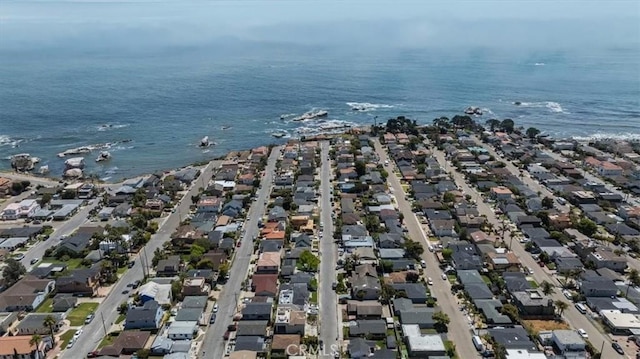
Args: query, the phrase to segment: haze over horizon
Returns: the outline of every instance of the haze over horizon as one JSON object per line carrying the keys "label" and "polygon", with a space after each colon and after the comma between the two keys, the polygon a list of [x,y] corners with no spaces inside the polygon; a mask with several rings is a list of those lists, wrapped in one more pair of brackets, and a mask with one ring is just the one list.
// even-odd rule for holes
{"label": "haze over horizon", "polygon": [[132,1],[103,2],[99,1],[5,1],[0,6],[0,51],[26,51],[44,48],[95,49],[122,48],[137,51],[176,46],[185,47],[212,44],[236,44],[240,42],[257,45],[333,46],[355,50],[432,48],[466,49],[472,47],[484,47],[498,49],[559,49],[605,48],[640,49],[640,1],[543,1],[539,2],[465,1],[442,2],[394,1],[342,1],[294,1],[216,1],[212,2]]}

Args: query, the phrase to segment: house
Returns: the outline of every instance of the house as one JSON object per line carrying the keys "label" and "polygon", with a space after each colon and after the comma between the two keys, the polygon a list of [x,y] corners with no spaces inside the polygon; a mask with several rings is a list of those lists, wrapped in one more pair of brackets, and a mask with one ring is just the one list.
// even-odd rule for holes
{"label": "house", "polygon": [[496,342],[500,344],[508,350],[510,349],[527,350],[534,352],[538,351],[536,344],[532,342],[528,335],[526,330],[521,326],[515,326],[513,327],[499,327],[487,329],[488,333],[493,339]]}
{"label": "house", "polygon": [[106,346],[101,349],[98,354],[100,356],[117,357],[121,355],[121,354],[130,355],[145,347],[146,344],[150,337],[150,332],[135,330],[125,331],[121,332],[111,345]]}
{"label": "house", "polygon": [[597,248],[587,256],[586,261],[587,263],[591,263],[596,269],[604,268],[608,268],[617,272],[622,273],[626,270],[627,266],[627,260],[623,257],[614,253],[613,251],[602,248]]}
{"label": "house", "polygon": [[618,292],[618,288],[613,281],[608,278],[600,276],[596,274],[587,273],[588,271],[582,275],[583,279],[579,281],[579,285],[580,291],[584,296],[589,297],[615,297]]}
{"label": "house", "polygon": [[295,334],[304,335],[305,331],[306,319],[306,315],[304,311],[293,310],[289,308],[279,307],[277,311],[274,326],[274,334]]}
{"label": "house", "polygon": [[236,338],[236,343],[234,349],[236,351],[248,351],[262,353],[265,349],[265,338],[260,336],[241,336]]}
{"label": "house", "polygon": [[69,294],[57,294],[53,299],[52,306],[53,312],[65,312],[70,309],[77,307],[78,298]]}
{"label": "house", "polygon": [[251,302],[246,304],[242,311],[242,320],[271,320],[272,310],[272,303],[266,302]]}
{"label": "house", "polygon": [[277,334],[273,336],[271,347],[271,357],[288,357],[292,358],[293,355],[304,354],[300,346],[301,340],[301,336],[298,334]]}
{"label": "house", "polygon": [[526,274],[518,272],[503,272],[502,275],[506,285],[507,289],[510,293],[520,291],[524,291],[531,288],[531,284],[527,281]]}
{"label": "house", "polygon": [[158,302],[151,300],[146,302],[140,307],[132,307],[127,310],[124,328],[125,330],[132,329],[158,329],[160,326],[164,312]]}
{"label": "house", "polygon": [[56,278],[56,287],[58,293],[70,293],[79,296],[87,296],[91,297],[95,296],[100,285],[101,262],[99,262],[94,264],[91,268],[81,268],[70,271],[69,275]]}
{"label": "house", "polygon": [[35,334],[46,335],[50,333],[50,329],[42,324],[47,316],[51,316],[55,319],[55,323],[53,326],[54,333],[58,331],[63,325],[64,315],[63,313],[28,313],[17,325],[14,330],[14,335],[31,335]]}
{"label": "house", "polygon": [[262,296],[275,297],[278,293],[278,275],[273,273],[267,273],[259,274],[257,273],[252,276],[251,281],[251,287],[257,296]]}
{"label": "house", "polygon": [[174,340],[190,340],[194,339],[198,331],[198,321],[174,321],[168,326],[167,333],[167,338]]}
{"label": "house", "polygon": [[603,321],[609,328],[613,334],[622,335],[630,335],[635,332],[636,334],[640,329],[640,315],[629,313],[622,313],[617,310],[604,310],[599,313],[602,317]]}
{"label": "house", "polygon": [[207,305],[208,299],[206,296],[191,296],[183,299],[182,304],[182,308],[199,308],[203,313]]}
{"label": "house", "polygon": [[166,259],[161,259],[156,267],[156,275],[160,277],[168,277],[177,276],[180,271],[180,256],[170,256]]}
{"label": "house", "polygon": [[[151,280],[144,284],[138,289],[138,293],[141,301],[144,303],[151,300],[155,300],[157,302],[161,305],[171,304],[172,299],[171,290],[171,284],[161,284]],[[193,297],[188,297],[183,300],[187,302],[187,299]],[[183,305],[184,308],[184,302]]]}
{"label": "house", "polygon": [[491,197],[497,200],[506,200],[512,198],[513,194],[511,190],[509,188],[502,186],[498,186],[496,187],[492,187],[490,191],[490,193]]}
{"label": "house", "polygon": [[40,279],[33,276],[27,275],[0,294],[0,311],[4,312],[25,311],[31,311],[38,307],[48,296],[55,288],[55,281],[48,279]]}
{"label": "house", "polygon": [[93,236],[93,232],[86,231],[88,232],[78,232],[62,240],[58,246],[57,253],[63,253],[68,254],[72,256],[76,256],[82,253],[89,245]]}
{"label": "house", "polygon": [[420,328],[416,325],[402,325],[404,339],[407,344],[408,353],[410,358],[425,358],[446,357],[446,350],[442,336],[435,334],[430,334],[426,335],[421,333]]}
{"label": "house", "polygon": [[373,320],[357,320],[354,325],[349,325],[349,337],[366,337],[370,339],[380,339],[386,337],[386,329],[387,331],[386,321],[381,319],[375,319]]}
{"label": "house", "polygon": [[210,291],[210,286],[203,277],[188,277],[183,280],[182,293],[185,296],[208,296]]}
{"label": "house", "polygon": [[478,254],[475,246],[468,242],[464,241],[457,242],[452,242],[448,244],[447,248],[452,249],[452,261],[453,265],[456,270],[468,270],[473,269],[478,270],[482,269],[483,265],[482,258]]}
{"label": "house", "polygon": [[426,303],[429,296],[426,287],[421,283],[395,283],[391,286],[398,292],[403,292],[403,295],[414,303]]}
{"label": "house", "polygon": [[382,306],[380,302],[376,301],[356,301],[352,300],[347,302],[347,313],[351,315],[355,315],[357,319],[380,319],[382,316]]}
{"label": "house", "polygon": [[526,289],[528,290],[511,293],[513,298],[513,302],[523,317],[552,317],[555,313],[555,307],[553,301],[553,299],[543,294],[541,290],[537,289]]}
{"label": "house", "polygon": [[455,230],[455,220],[436,220],[430,221],[430,227],[434,235],[440,237],[456,237],[458,236]]}
{"label": "house", "polygon": [[587,357],[586,348],[586,344],[583,338],[579,335],[577,331],[573,330],[552,330],[552,340],[559,352],[567,357]]}
{"label": "house", "polygon": [[43,340],[38,344],[38,347],[31,343],[31,336],[7,336],[5,337],[0,337],[0,359],[22,359],[43,358],[47,357],[45,353],[48,348],[49,344],[47,341]]}
{"label": "house", "polygon": [[433,314],[435,311],[435,309],[430,307],[415,307],[411,306],[410,308],[400,310],[398,314],[399,314],[400,322],[404,325],[416,325],[423,329],[433,329],[435,325],[435,322],[433,318]]}
{"label": "house", "polygon": [[514,252],[507,252],[502,248],[498,248],[496,252],[489,253],[487,254],[489,266],[494,270],[501,271],[510,271],[515,272],[520,271],[520,262],[517,256]]}
{"label": "house", "polygon": [[350,282],[351,284],[351,292],[352,298],[355,298],[359,300],[376,300],[380,297],[381,285],[376,270],[372,264],[363,264],[355,267],[354,273],[352,274]]}
{"label": "house", "polygon": [[264,253],[261,253],[258,260],[256,264],[256,273],[278,273],[280,268],[281,260],[281,256],[279,252],[268,252]]}
{"label": "house", "polygon": [[596,171],[602,176],[607,177],[622,176],[623,172],[623,168],[611,162],[607,161],[601,161],[596,167]]}
{"label": "house", "polygon": [[236,334],[236,338],[242,336],[257,336],[264,337],[267,335],[268,321],[262,320],[243,320],[238,323]]}

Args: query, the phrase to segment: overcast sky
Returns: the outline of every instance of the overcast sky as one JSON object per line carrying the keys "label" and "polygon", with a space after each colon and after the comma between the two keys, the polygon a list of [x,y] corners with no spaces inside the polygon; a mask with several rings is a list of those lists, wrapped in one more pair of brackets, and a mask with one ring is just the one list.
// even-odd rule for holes
{"label": "overcast sky", "polygon": [[[391,1],[361,0],[339,1],[334,0],[310,1],[299,0],[277,1],[65,1],[4,1],[0,2],[0,48],[101,39],[106,43],[140,41],[166,41],[172,43],[195,44],[230,36],[242,40],[299,43],[320,43],[357,42],[364,45],[368,42],[384,42],[403,46],[470,43],[485,45],[489,43],[520,42],[543,45],[548,44],[562,46],[572,43],[582,46],[592,43],[612,42],[616,47],[620,41],[636,46],[640,41],[640,0],[610,1],[596,1],[592,0],[570,1],[555,0],[485,1],[476,0],[458,1],[397,0]],[[548,27],[539,24],[546,22],[554,23]]]}

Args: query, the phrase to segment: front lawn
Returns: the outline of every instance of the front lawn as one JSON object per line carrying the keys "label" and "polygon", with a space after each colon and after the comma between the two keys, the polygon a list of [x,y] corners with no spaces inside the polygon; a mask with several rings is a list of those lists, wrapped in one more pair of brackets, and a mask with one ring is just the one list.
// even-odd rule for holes
{"label": "front lawn", "polygon": [[72,329],[68,330],[60,336],[59,341],[61,344],[61,348],[66,348],[66,347],[69,342],[73,337],[73,336],[76,332],[76,330],[75,329]]}
{"label": "front lawn", "polygon": [[70,312],[67,318],[70,322],[70,326],[79,326],[83,325],[86,318],[89,314],[95,312],[96,308],[98,307],[99,303],[87,302],[85,303],[81,303],[74,309]]}
{"label": "front lawn", "polygon": [[123,322],[126,318],[126,315],[124,314],[120,314],[117,318],[115,322],[115,324],[119,324]]}
{"label": "front lawn", "polygon": [[53,312],[52,303],[53,305],[53,300],[52,298],[48,298],[37,308],[36,313],[49,313]]}
{"label": "front lawn", "polygon": [[318,293],[316,292],[311,292],[311,296],[310,303],[315,304],[319,303],[318,302],[318,297],[317,299]]}
{"label": "front lawn", "polygon": [[534,280],[529,280],[528,282],[531,286],[533,288],[537,288],[539,287],[538,283]]}

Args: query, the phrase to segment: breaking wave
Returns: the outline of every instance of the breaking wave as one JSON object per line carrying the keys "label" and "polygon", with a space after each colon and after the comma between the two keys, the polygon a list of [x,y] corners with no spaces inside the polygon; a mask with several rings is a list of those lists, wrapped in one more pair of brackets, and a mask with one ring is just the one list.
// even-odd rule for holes
{"label": "breaking wave", "polygon": [[591,135],[585,136],[573,136],[572,138],[578,141],[589,141],[611,139],[615,140],[628,141],[640,141],[640,133],[602,133],[598,132]]}
{"label": "breaking wave", "polygon": [[545,63],[543,62],[538,62],[533,65],[535,66],[545,66]]}
{"label": "breaking wave", "polygon": [[391,108],[395,107],[393,105],[383,104],[377,104],[365,102],[348,102],[346,103],[352,110],[357,111],[366,112],[370,111],[374,111],[378,109],[385,108]]}
{"label": "breaking wave", "polygon": [[99,131],[104,131],[123,128],[129,127],[129,124],[104,124],[97,127],[98,132]]}
{"label": "breaking wave", "polygon": [[562,113],[567,114],[570,112],[565,111],[559,103],[550,101],[544,101],[542,102],[514,102],[514,104],[520,106],[520,107],[537,108],[546,108],[552,112],[557,113]]}
{"label": "breaking wave", "polygon": [[24,142],[26,140],[22,139],[16,139],[6,135],[0,135],[0,147],[9,146],[13,148],[15,148],[19,147],[20,143]]}

